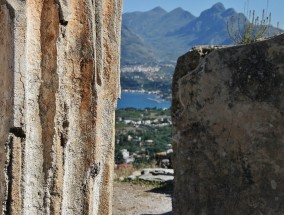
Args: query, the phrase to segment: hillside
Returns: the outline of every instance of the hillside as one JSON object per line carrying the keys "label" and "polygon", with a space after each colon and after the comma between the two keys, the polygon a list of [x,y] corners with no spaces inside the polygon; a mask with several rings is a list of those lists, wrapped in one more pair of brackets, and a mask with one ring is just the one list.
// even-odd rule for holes
{"label": "hillside", "polygon": [[143,40],[143,39],[134,33],[127,27],[124,25],[122,25],[122,38],[121,55],[122,53],[121,64],[123,65],[127,65],[148,64],[153,64],[157,63],[157,59],[152,50]]}
{"label": "hillside", "polygon": [[[210,8],[202,12],[199,17],[193,16],[190,12],[186,11],[181,8],[177,8],[169,12],[166,11],[160,7],[158,7],[146,12],[135,12],[123,14],[122,43],[122,66],[126,65],[141,64],[151,64],[157,62],[170,62],[175,63],[178,57],[189,50],[192,46],[199,45],[220,45],[231,44],[232,42],[229,38],[226,29],[226,24],[231,16],[238,17],[239,14],[232,8],[226,9],[222,3],[217,3]],[[275,27],[271,29],[275,32]]]}

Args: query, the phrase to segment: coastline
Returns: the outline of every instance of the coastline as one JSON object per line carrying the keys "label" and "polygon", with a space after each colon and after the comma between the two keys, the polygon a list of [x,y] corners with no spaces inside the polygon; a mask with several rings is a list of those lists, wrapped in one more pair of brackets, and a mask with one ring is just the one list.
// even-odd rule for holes
{"label": "coastline", "polygon": [[[171,96],[168,96],[164,94],[160,91],[159,90],[155,91],[148,91],[143,89],[139,90],[132,90],[128,89],[124,89],[123,88],[122,93],[139,93],[144,94],[155,95],[159,98],[156,100],[160,102],[169,101],[170,103],[171,99]],[[152,99],[150,98],[150,100],[154,100]]]}
{"label": "coastline", "polygon": [[154,92],[147,92],[143,90],[123,90],[121,95],[122,95],[121,99],[118,101],[118,105],[117,107],[118,109],[131,107],[140,109],[157,107],[158,108],[168,108],[171,106],[171,102],[172,101],[163,99],[160,94],[159,95],[156,91]]}

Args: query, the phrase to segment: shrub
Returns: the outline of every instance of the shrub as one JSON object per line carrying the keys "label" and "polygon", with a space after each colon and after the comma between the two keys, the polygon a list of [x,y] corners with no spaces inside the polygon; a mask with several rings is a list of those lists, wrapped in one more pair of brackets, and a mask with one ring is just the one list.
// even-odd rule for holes
{"label": "shrub", "polygon": [[238,20],[236,22],[234,16],[231,17],[230,22],[227,22],[227,32],[230,38],[237,44],[248,44],[256,41],[261,38],[268,36],[269,32],[269,28],[271,20],[271,14],[270,12],[267,16],[265,10],[263,10],[261,19],[257,16],[255,15],[255,11],[249,11],[248,14],[248,18],[243,15],[239,14],[238,16]]}

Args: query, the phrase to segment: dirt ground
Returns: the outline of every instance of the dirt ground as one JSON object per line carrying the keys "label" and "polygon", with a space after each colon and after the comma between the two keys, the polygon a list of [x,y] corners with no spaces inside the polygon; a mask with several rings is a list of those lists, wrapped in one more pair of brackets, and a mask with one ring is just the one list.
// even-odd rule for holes
{"label": "dirt ground", "polygon": [[172,208],[171,197],[171,191],[159,188],[153,188],[148,186],[136,185],[130,183],[124,182],[115,182],[114,185],[113,211],[113,215],[171,215]]}

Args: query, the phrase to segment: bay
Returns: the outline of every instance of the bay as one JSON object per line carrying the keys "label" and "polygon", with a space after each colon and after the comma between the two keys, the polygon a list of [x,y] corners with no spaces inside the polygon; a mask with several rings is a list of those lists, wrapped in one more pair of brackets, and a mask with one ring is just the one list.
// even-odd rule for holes
{"label": "bay", "polygon": [[155,94],[139,93],[126,92],[122,92],[121,97],[118,101],[117,109],[128,108],[135,108],[139,109],[152,108],[168,108],[171,106],[171,102],[170,101],[166,101],[160,98],[156,95]]}

